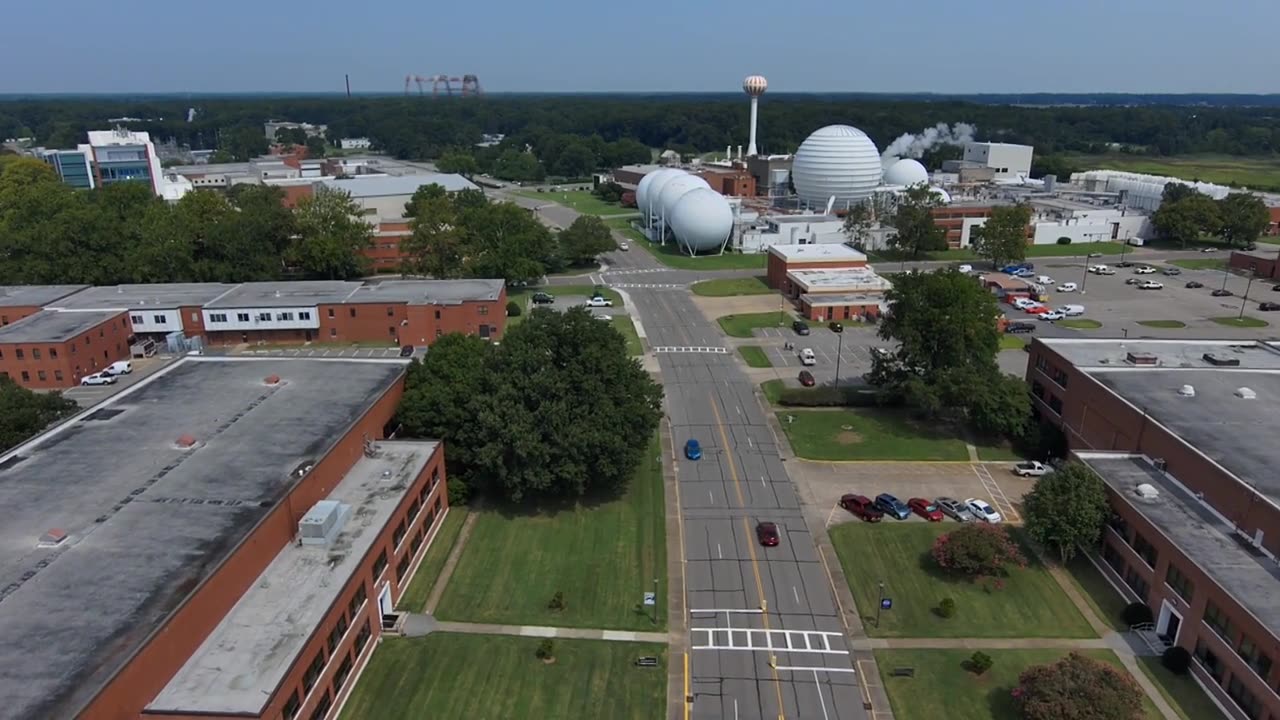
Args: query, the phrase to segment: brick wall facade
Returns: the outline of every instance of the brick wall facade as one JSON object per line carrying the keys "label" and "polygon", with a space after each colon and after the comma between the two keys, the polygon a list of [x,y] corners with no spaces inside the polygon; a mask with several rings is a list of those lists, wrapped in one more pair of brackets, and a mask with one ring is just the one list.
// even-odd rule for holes
{"label": "brick wall facade", "polygon": [[76,386],[84,376],[95,373],[113,363],[130,357],[129,339],[131,335],[127,314],[122,312],[65,341],[58,342],[14,343],[0,343],[0,375],[6,375],[22,386],[33,389],[62,389]]}

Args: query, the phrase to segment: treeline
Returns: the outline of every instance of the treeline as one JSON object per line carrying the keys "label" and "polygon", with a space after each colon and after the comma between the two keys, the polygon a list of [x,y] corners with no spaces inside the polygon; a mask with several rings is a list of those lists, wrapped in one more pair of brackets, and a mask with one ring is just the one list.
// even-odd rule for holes
{"label": "treeline", "polygon": [[[473,148],[488,133],[508,136],[499,152],[533,145],[545,172],[556,174],[558,169],[581,169],[569,161],[562,168],[535,148],[549,136],[599,137],[604,144],[629,139],[647,147],[702,154],[745,142],[749,115],[742,96],[728,94],[683,96],[555,96],[470,99],[294,97],[256,99],[22,100],[0,103],[0,137],[34,136],[44,146],[69,146],[83,139],[86,130],[105,128],[108,117],[142,117],[128,126],[198,148],[219,148],[238,156],[256,148],[265,119],[276,118],[327,124],[331,141],[348,136],[368,136],[384,151],[408,159],[435,159],[451,148]],[[1156,156],[1204,152],[1259,156],[1280,152],[1280,120],[1269,107],[1144,106],[1140,107],[1035,107],[976,103],[955,100],[921,101],[841,96],[770,95],[761,103],[759,124],[762,152],[792,152],[811,131],[826,124],[847,123],[862,128],[882,148],[899,135],[943,123],[968,122],[978,126],[978,139],[1034,144],[1041,155],[1103,152],[1116,144]],[[187,122],[188,108],[197,110],[193,122]]]}

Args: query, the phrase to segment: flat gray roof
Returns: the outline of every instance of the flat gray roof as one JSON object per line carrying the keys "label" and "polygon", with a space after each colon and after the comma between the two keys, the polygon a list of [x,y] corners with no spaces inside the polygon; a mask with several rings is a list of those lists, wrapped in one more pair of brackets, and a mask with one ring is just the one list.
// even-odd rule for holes
{"label": "flat gray roof", "polygon": [[21,306],[42,307],[90,286],[84,285],[20,285],[18,286],[0,286],[0,307],[10,307]]}
{"label": "flat gray roof", "polygon": [[378,458],[362,457],[325,499],[349,506],[348,520],[330,546],[287,544],[147,709],[154,712],[257,715],[289,670],[360,563],[387,524],[411,483],[423,470],[438,446],[438,442],[380,442]]}
{"label": "flat gray roof", "polygon": [[72,338],[120,314],[120,311],[64,311],[42,310],[19,320],[0,328],[0,343],[24,343],[61,342]]}
{"label": "flat gray roof", "polygon": [[466,301],[497,301],[505,285],[502,279],[472,279],[468,280],[398,280],[372,281],[360,287],[346,299],[346,303],[385,302],[404,302],[410,304],[456,304]]}
{"label": "flat gray roof", "polygon": [[[0,697],[5,698],[5,718],[74,717],[184,601],[231,554],[248,533],[294,485],[291,475],[301,465],[318,461],[405,371],[404,362],[273,358],[190,358],[185,358],[83,413],[77,418],[0,457]],[[38,539],[53,528],[66,533],[66,539],[54,548],[39,548]],[[198,440],[194,448],[182,449],[175,442],[184,433]],[[262,380],[273,373],[283,381],[269,387]]]}
{"label": "flat gray roof", "polygon": [[432,184],[441,185],[447,191],[452,192],[468,189],[479,189],[477,185],[458,174],[434,173],[359,177],[344,179],[323,178],[316,181],[331,188],[346,191],[354,198],[412,195],[418,188]]}
{"label": "flat gray roof", "polygon": [[205,304],[206,309],[227,308],[288,307],[314,306],[320,304],[340,304],[362,285],[359,281],[291,281],[243,283],[213,301]]}
{"label": "flat gray roof", "polygon": [[1203,359],[1205,353],[1227,356],[1239,360],[1241,369],[1280,369],[1280,352],[1272,344],[1246,340],[1160,340],[1048,338],[1039,338],[1039,342],[1045,344],[1077,367],[1086,370],[1131,366],[1126,361],[1127,354],[1133,352],[1156,355],[1158,369],[1202,369],[1215,367]]}
{"label": "flat gray roof", "polygon": [[234,284],[210,283],[177,283],[169,284],[160,283],[156,284],[133,284],[91,287],[49,304],[50,307],[73,309],[174,309],[186,306],[203,306],[236,287]]}
{"label": "flat gray roof", "polygon": [[[1204,572],[1248,610],[1274,635],[1280,636],[1280,604],[1275,601],[1280,595],[1280,570],[1275,563],[1242,542],[1231,523],[1198,500],[1181,485],[1155,469],[1145,457],[1126,454],[1082,453],[1078,456],[1097,472],[1106,483],[1149,521]],[[1158,489],[1156,499],[1143,499],[1136,495],[1135,488],[1144,482]]]}

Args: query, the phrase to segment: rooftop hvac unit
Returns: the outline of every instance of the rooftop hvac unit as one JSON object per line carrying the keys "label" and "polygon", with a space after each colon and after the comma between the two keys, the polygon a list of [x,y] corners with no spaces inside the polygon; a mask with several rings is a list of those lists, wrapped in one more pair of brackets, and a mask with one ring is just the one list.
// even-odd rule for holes
{"label": "rooftop hvac unit", "polygon": [[1209,364],[1220,367],[1236,367],[1240,366],[1240,362],[1239,358],[1231,357],[1227,357],[1208,352],[1203,354],[1202,358]]}
{"label": "rooftop hvac unit", "polygon": [[316,503],[304,516],[299,522],[299,539],[302,545],[318,545],[329,546],[341,531],[350,513],[350,506],[335,501],[325,500]]}
{"label": "rooftop hvac unit", "polygon": [[1251,400],[1256,399],[1257,393],[1253,389],[1246,387],[1241,387],[1236,390],[1234,394],[1241,399]]}
{"label": "rooftop hvac unit", "polygon": [[1142,352],[1129,351],[1126,356],[1126,361],[1134,365],[1149,366],[1153,366],[1157,364],[1157,358],[1154,354]]}
{"label": "rooftop hvac unit", "polygon": [[1142,500],[1153,501],[1157,499],[1159,495],[1159,491],[1152,485],[1148,483],[1143,483],[1135,486],[1135,495]]}

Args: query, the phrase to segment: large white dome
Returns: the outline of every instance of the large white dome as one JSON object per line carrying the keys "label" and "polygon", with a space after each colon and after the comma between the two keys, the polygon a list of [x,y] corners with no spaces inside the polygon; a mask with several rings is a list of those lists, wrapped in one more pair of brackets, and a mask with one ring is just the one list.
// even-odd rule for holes
{"label": "large white dome", "polygon": [[670,224],[676,204],[683,195],[698,188],[709,188],[709,184],[700,177],[689,174],[674,177],[663,185],[661,191],[656,200],[651,198],[651,204],[653,216]]}
{"label": "large white dome", "polygon": [[641,213],[646,216],[648,215],[650,197],[651,195],[650,191],[655,181],[662,177],[673,174],[678,174],[680,171],[669,168],[664,168],[650,172],[643,176],[637,186],[636,195],[637,206]]}
{"label": "large white dome", "polygon": [[835,196],[837,207],[841,208],[869,197],[881,182],[882,166],[879,152],[868,136],[859,129],[844,125],[830,125],[815,131],[801,144],[794,157],[792,172],[793,183],[800,199],[815,209],[824,208],[829,198]]}
{"label": "large white dome", "polygon": [[733,212],[728,201],[724,196],[708,187],[698,187],[682,194],[669,217],[678,244],[691,252],[716,249],[722,246],[733,229]]}
{"label": "large white dome", "polygon": [[639,205],[643,217],[651,219],[657,217],[660,213],[660,208],[658,204],[658,199],[665,184],[674,178],[688,175],[685,171],[672,168],[666,168],[651,173],[653,180],[648,186],[644,205]]}
{"label": "large white dome", "polygon": [[884,172],[884,184],[896,186],[910,186],[929,182],[929,172],[918,160],[907,158],[898,160],[890,165]]}

